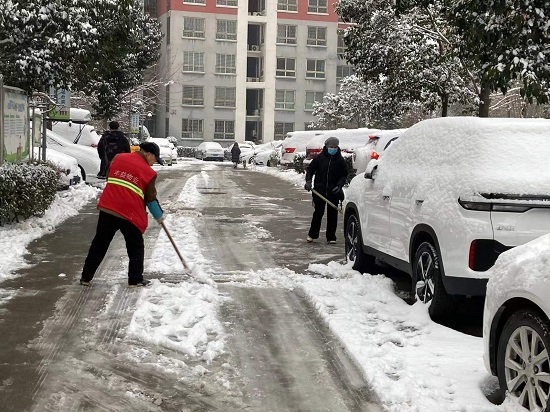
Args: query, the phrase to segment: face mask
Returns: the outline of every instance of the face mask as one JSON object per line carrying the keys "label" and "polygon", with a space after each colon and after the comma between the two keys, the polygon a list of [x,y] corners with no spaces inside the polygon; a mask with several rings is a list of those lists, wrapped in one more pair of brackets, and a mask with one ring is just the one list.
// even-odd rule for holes
{"label": "face mask", "polygon": [[335,155],[337,153],[338,149],[336,148],[327,148],[329,156],[330,155]]}

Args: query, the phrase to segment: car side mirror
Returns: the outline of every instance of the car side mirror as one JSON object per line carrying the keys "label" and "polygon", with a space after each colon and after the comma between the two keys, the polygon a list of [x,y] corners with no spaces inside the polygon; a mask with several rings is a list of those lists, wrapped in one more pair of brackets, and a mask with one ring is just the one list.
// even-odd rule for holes
{"label": "car side mirror", "polygon": [[374,159],[369,162],[369,163],[364,174],[364,178],[366,179],[370,179],[374,180],[378,165],[378,159]]}

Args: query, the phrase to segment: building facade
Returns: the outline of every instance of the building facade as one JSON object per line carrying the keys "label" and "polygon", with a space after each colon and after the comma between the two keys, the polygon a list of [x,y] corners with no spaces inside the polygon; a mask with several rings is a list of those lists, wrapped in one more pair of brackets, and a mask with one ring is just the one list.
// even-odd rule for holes
{"label": "building facade", "polygon": [[175,136],[182,145],[195,146],[204,141],[217,141],[226,147],[230,142],[248,140],[257,143],[282,139],[288,131],[304,130],[314,118],[312,114],[313,102],[322,100],[323,94],[337,92],[339,80],[353,71],[339,56],[343,50],[343,37],[341,31],[346,25],[339,22],[332,0],[162,0],[157,3],[157,15],[165,33],[158,77],[166,79],[165,89],[160,91],[162,103],[157,106],[156,123],[157,136]]}

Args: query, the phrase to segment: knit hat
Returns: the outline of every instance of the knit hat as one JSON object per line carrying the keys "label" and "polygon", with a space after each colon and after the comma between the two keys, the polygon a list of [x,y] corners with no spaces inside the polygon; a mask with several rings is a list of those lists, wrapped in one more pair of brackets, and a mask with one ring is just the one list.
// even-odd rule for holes
{"label": "knit hat", "polygon": [[339,141],[338,138],[334,137],[329,137],[325,142],[325,146],[329,147],[330,146],[337,146],[339,145]]}
{"label": "knit hat", "polygon": [[150,142],[144,142],[140,144],[140,146],[141,150],[153,154],[156,158],[157,162],[161,165],[163,165],[163,161],[160,157],[160,151],[159,147],[156,143]]}

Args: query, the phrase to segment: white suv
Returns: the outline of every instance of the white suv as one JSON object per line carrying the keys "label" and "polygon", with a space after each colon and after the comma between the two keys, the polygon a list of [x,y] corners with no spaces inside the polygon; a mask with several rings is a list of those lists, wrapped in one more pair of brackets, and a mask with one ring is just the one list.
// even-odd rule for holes
{"label": "white suv", "polygon": [[443,318],[453,310],[459,296],[485,296],[488,272],[501,252],[550,232],[550,121],[539,119],[497,119],[462,117],[425,120],[411,127],[396,140],[380,159],[371,161],[366,172],[353,179],[346,193],[347,200],[344,221],[346,255],[354,264],[354,268],[370,270],[377,259],[410,274],[412,278],[412,291],[418,299],[430,304],[429,311],[432,318]]}

